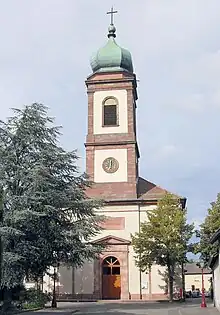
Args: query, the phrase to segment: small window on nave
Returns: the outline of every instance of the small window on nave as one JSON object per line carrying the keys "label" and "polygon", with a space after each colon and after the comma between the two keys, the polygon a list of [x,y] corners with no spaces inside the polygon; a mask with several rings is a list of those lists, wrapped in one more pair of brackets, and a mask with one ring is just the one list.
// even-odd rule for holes
{"label": "small window on nave", "polygon": [[117,126],[118,124],[118,102],[116,98],[112,97],[107,97],[103,102],[103,126]]}

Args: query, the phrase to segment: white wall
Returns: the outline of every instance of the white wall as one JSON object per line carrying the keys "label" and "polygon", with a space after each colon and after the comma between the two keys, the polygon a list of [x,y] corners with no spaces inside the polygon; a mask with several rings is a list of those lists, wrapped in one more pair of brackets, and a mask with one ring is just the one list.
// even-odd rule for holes
{"label": "white wall", "polygon": [[26,289],[35,288],[36,288],[36,283],[34,282],[28,282],[24,281],[24,285]]}
{"label": "white wall", "polygon": [[219,257],[214,267],[213,268],[214,274],[213,285],[214,293],[214,297],[215,305],[218,309],[220,312],[220,272]]}
{"label": "white wall", "polygon": [[[58,275],[58,281],[56,281],[56,291],[60,294],[72,294],[72,268],[70,267],[62,266],[62,264],[59,268]],[[53,278],[48,275],[45,275],[43,279],[43,291],[51,292],[52,294],[53,290],[53,287],[54,283]],[[50,269],[50,272],[52,275],[54,270],[52,266]]]}
{"label": "white wall", "polygon": [[[97,213],[101,215],[103,214],[104,216],[109,217],[124,217],[125,219],[125,229],[123,230],[104,230],[94,239],[99,239],[106,236],[111,235],[128,240],[131,240],[131,234],[135,234],[134,233],[139,231],[139,216],[138,205],[126,206],[120,205],[122,206],[107,206],[98,210]],[[143,206],[145,207],[141,207],[141,211],[140,216],[141,222],[145,221],[147,218],[146,211],[151,210],[155,208],[155,206]]]}
{"label": "white wall", "polygon": [[[102,231],[100,235],[95,239],[98,239],[109,235],[113,235],[127,240],[131,240],[131,235],[139,231],[139,213],[137,204],[130,206],[107,206],[103,208],[98,210],[98,213],[106,216],[115,217],[125,217],[125,230],[106,230]],[[131,245],[129,248],[129,290],[130,294],[139,294],[140,290],[140,279],[139,268],[136,266],[134,256],[135,254]],[[157,266],[153,266],[151,280],[152,278],[152,293],[164,293],[163,289],[159,287],[165,285],[161,277],[158,272],[159,269],[162,269],[162,273],[165,269],[165,268]],[[142,273],[142,294],[149,294],[149,275],[145,273]],[[147,219],[146,211],[152,210],[157,206],[145,206],[141,207],[141,211],[140,215],[141,223]]]}
{"label": "white wall", "polygon": [[[93,126],[93,130],[94,134],[120,133],[127,133],[128,131],[128,123],[127,102],[127,91],[125,90],[109,90],[107,91],[97,91],[94,93],[93,106],[94,113],[93,120],[94,125]],[[119,121],[119,126],[113,127],[103,127],[102,124],[103,115],[102,110],[102,103],[105,98],[111,96],[112,96],[117,98],[119,103],[118,107]]]}
{"label": "white wall", "polygon": [[132,239],[131,238],[131,232],[132,234],[137,231],[138,227],[138,213],[134,212],[129,212],[125,213],[121,212],[120,213],[116,212],[112,213],[113,212],[107,212],[103,214],[108,217],[125,217],[125,229],[121,230],[111,230],[107,229],[102,231],[100,235],[97,238],[96,236],[97,239],[110,235],[114,235],[114,236],[128,240]]}
{"label": "white wall", "polygon": [[159,266],[157,265],[153,265],[151,269],[151,283],[152,294],[161,294],[165,293],[165,288],[166,284],[164,278],[164,274],[166,271],[166,267]]}
{"label": "white wall", "polygon": [[[43,291],[52,292],[53,290],[53,280],[51,276],[50,278],[50,276],[46,274],[45,276],[44,274],[43,281]],[[49,271],[52,275],[54,270],[54,269],[52,266],[50,269],[49,267]]]}
{"label": "white wall", "polygon": [[129,290],[130,294],[138,294],[140,291],[140,278],[139,269],[135,264],[134,256],[134,252],[132,246],[130,246],[129,249]]}
{"label": "white wall", "polygon": [[[131,234],[133,234],[139,230],[139,214],[137,205],[131,205],[127,206],[107,206],[97,211],[100,214],[104,214],[105,216],[118,217],[125,217],[125,228],[122,230],[104,230],[94,239],[99,239],[106,236],[111,235],[128,240],[131,240]],[[74,271],[74,290],[75,294],[92,294],[94,290],[94,266],[93,262],[86,262],[82,268],[76,269]],[[132,246],[129,246],[129,292],[132,294],[139,294],[140,288],[140,281],[139,268],[135,265],[134,252]],[[160,269],[162,273],[166,269],[158,266],[153,266],[152,268],[151,283],[152,293],[164,293],[163,287],[165,284],[161,276],[158,271]],[[60,292],[70,293],[72,289],[72,275],[63,269],[63,274],[60,275]],[[149,294],[149,278],[148,274],[142,273],[142,294]],[[156,206],[145,206],[141,208],[141,221],[147,220],[146,211],[154,209]]]}
{"label": "white wall", "polygon": [[92,294],[94,290],[94,262],[92,261],[90,262],[85,262],[85,264],[80,268],[74,270],[74,286],[75,294]]}
{"label": "white wall", "polygon": [[59,294],[72,294],[73,280],[73,271],[72,267],[60,266],[59,271],[59,279],[58,286],[59,286],[58,290]]}
{"label": "white wall", "polygon": [[[192,290],[192,285],[195,285],[195,289],[199,288],[201,292],[202,288],[202,275],[200,274],[191,274],[193,275],[186,274],[185,277],[185,285],[186,291]],[[209,281],[212,275],[210,274],[204,274],[204,287],[207,292],[210,288],[210,281]]]}

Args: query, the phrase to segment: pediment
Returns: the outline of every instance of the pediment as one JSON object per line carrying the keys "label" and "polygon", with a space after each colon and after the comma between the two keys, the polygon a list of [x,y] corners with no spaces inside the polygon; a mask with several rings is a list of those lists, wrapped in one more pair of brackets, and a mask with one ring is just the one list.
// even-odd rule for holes
{"label": "pediment", "polygon": [[114,236],[111,235],[104,237],[94,241],[92,242],[98,244],[117,245],[130,245],[131,243],[131,241],[121,238]]}

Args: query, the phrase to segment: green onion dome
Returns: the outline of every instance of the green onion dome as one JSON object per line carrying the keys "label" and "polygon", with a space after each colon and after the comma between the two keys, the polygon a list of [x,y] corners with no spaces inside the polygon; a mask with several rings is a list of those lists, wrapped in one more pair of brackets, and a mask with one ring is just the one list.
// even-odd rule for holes
{"label": "green onion dome", "polygon": [[116,30],[115,25],[111,24],[108,29],[109,33],[108,34],[108,41],[106,45],[98,50],[98,52],[93,55],[90,62],[93,73],[98,72],[105,72],[126,71],[132,73],[133,73],[133,68],[132,59],[131,55],[129,51],[125,49],[120,47],[116,42],[115,40],[116,34],[115,35]]}

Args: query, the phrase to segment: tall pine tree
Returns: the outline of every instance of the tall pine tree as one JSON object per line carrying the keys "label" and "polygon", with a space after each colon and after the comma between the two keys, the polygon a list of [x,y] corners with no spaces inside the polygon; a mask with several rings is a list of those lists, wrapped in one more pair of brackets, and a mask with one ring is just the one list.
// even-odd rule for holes
{"label": "tall pine tree", "polygon": [[14,109],[14,115],[5,122],[0,123],[0,163],[1,185],[3,189],[3,215],[0,229],[3,246],[3,263],[1,285],[8,288],[12,288],[22,283],[26,274],[30,274],[36,278],[47,272],[49,267],[60,262],[76,266],[81,265],[85,259],[94,258],[101,249],[98,245],[94,245],[89,241],[100,232],[99,224],[102,219],[93,211],[101,206],[101,201],[86,198],[85,188],[90,184],[85,174],[80,174],[76,165],[77,159],[76,151],[67,152],[59,144],[60,128],[53,125],[55,120],[47,116],[47,108],[40,104],[35,103],[22,109]]}

